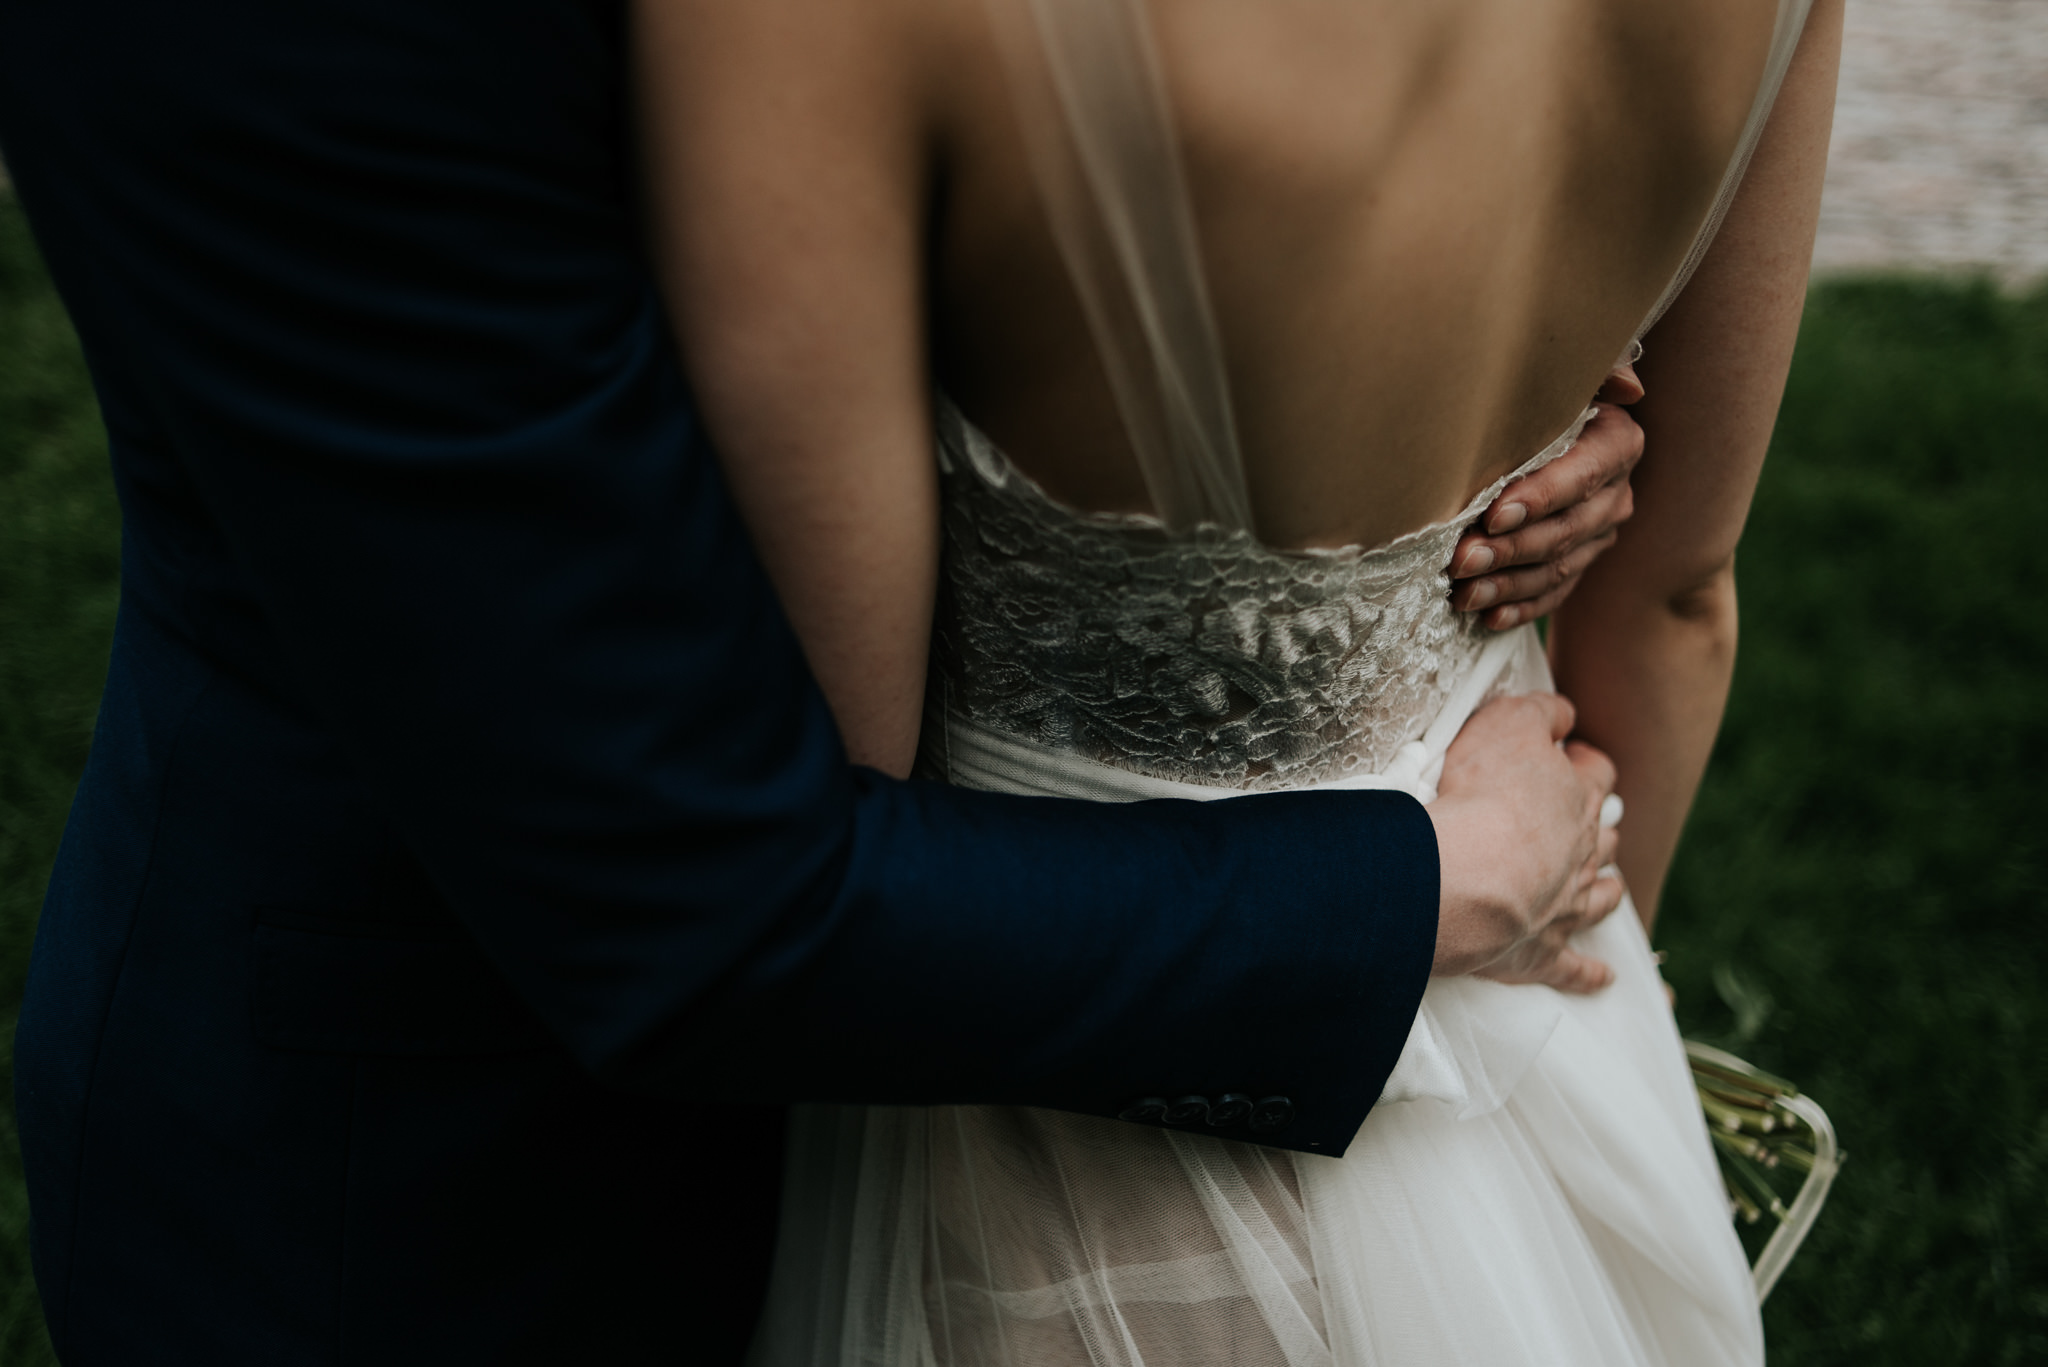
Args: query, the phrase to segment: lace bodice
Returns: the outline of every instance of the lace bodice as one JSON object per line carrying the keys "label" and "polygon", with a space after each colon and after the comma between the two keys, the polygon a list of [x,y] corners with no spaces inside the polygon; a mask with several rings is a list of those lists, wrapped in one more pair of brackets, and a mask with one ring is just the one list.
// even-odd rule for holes
{"label": "lace bodice", "polygon": [[[1485,643],[1485,629],[1449,605],[1448,561],[1461,533],[1508,480],[1483,491],[1459,516],[1371,549],[1284,552],[1260,544],[1250,533],[1209,527],[1174,535],[1149,516],[1079,513],[1055,502],[947,404],[939,416],[945,545],[933,654],[933,701],[945,715],[1047,747],[1160,778],[1249,789],[1285,788],[1383,770],[1399,748],[1418,737]],[[1517,473],[1525,473],[1569,448],[1584,417]]]}

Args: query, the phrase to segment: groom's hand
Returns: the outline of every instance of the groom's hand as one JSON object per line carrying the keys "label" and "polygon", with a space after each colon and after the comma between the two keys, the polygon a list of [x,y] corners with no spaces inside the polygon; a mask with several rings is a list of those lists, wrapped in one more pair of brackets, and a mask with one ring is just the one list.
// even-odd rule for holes
{"label": "groom's hand", "polygon": [[1485,611],[1484,625],[1500,631],[1544,616],[1555,610],[1575,588],[1583,573],[1615,540],[1618,529],[1634,512],[1630,476],[1643,451],[1643,431],[1619,405],[1633,404],[1644,392],[1631,366],[1614,370],[1599,395],[1599,411],[1569,452],[1504,489],[1457,546],[1451,561],[1452,605],[1460,611]]}
{"label": "groom's hand", "polygon": [[1574,707],[1560,695],[1544,694],[1495,700],[1468,720],[1446,756],[1438,798],[1427,807],[1437,833],[1441,870],[1441,905],[1433,973],[1440,975],[1480,974],[1505,981],[1543,983],[1576,993],[1600,990],[1613,979],[1610,967],[1569,948],[1570,935],[1603,919],[1621,903],[1622,885],[1607,869],[1615,854],[1617,832],[1600,824],[1601,807],[1614,788],[1615,768],[1603,753],[1581,742],[1560,746],[1575,721]]}

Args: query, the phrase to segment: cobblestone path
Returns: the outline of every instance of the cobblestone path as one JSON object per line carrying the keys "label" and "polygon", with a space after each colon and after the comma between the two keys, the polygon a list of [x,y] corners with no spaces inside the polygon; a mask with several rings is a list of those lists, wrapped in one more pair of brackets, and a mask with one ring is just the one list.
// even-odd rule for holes
{"label": "cobblestone path", "polygon": [[2011,281],[2048,276],[2048,0],[1849,0],[1843,68],[1816,258],[1817,271],[1883,266],[1936,267],[1985,266]]}

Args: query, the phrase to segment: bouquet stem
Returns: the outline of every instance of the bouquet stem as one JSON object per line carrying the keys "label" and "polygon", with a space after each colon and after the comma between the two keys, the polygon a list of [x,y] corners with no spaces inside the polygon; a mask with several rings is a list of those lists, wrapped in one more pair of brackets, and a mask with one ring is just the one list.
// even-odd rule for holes
{"label": "bouquet stem", "polygon": [[[1831,1124],[1824,1111],[1790,1082],[1767,1073],[1726,1052],[1691,1041],[1684,1042],[1733,1215],[1755,1225],[1767,1215],[1777,1223],[1752,1269],[1759,1302],[1766,1298],[1813,1225],[1842,1160]],[[1803,1175],[1789,1206],[1771,1182],[1770,1173],[1780,1170]]]}

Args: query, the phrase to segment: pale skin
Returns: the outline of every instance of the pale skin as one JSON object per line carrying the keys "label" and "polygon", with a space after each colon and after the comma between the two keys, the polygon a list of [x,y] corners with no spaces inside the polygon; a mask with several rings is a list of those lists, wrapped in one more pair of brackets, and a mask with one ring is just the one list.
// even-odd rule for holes
{"label": "pale skin", "polygon": [[[1469,0],[1453,5],[1175,0],[1156,9],[1262,537],[1281,546],[1372,544],[1450,513],[1565,426],[1592,392],[1608,385],[1586,459],[1510,488],[1454,554],[1458,607],[1487,607],[1495,627],[1549,610],[1627,515],[1638,434],[1615,405],[1635,396],[1633,375],[1608,376],[1613,357],[1683,254],[1735,139],[1761,64],[1771,5],[1677,5],[1645,29],[1604,0]],[[741,506],[857,761],[902,774],[914,751],[939,543],[929,410],[933,371],[983,428],[1055,496],[1083,508],[1142,509],[1147,501],[1078,308],[1040,214],[980,0],[640,0],[636,34],[654,244],[703,409]],[[1593,873],[1615,847],[1591,820],[1614,772],[1590,746],[1559,750],[1570,710],[1529,701],[1482,711],[1456,746],[1433,808],[1446,882],[1437,966],[1592,990],[1607,974],[1562,943],[1617,902],[1620,886]],[[1717,713],[1727,680],[1690,686],[1663,665],[1651,702],[1611,688],[1577,718],[1582,730],[1642,746],[1657,717]],[[1702,450],[1748,431],[1686,398],[1688,385],[1728,388],[1707,345],[1651,374]],[[1670,738],[1646,758],[1661,774],[1636,786],[1654,831],[1690,796],[1705,749]],[[1812,233],[1786,199],[1743,206],[1769,250],[1797,255]],[[1730,456],[1675,493],[1745,507],[1755,465]],[[1681,506],[1659,518],[1676,563],[1710,562],[1726,526],[1689,527]],[[1571,640],[1615,645],[1621,593],[1569,616]],[[1746,273],[1707,271],[1686,298],[1752,287]],[[1758,165],[1811,145],[1775,129]],[[1431,82],[1404,75],[1425,48],[1436,55]],[[1568,55],[1578,74],[1559,97],[1554,65]],[[1613,44],[1584,42],[1594,20],[1616,30]]]}
{"label": "pale skin", "polygon": [[1731,683],[1737,637],[1736,548],[1777,413],[1804,299],[1831,123],[1843,10],[1840,0],[1819,0],[1742,187],[1699,273],[1648,338],[1640,367],[1649,392],[1637,410],[1654,456],[1639,467],[1637,517],[1551,624],[1551,653],[1559,687],[1579,704],[1579,733],[1615,758],[1628,817],[1619,859],[1640,914],[1651,924],[1690,803],[1704,771]]}

